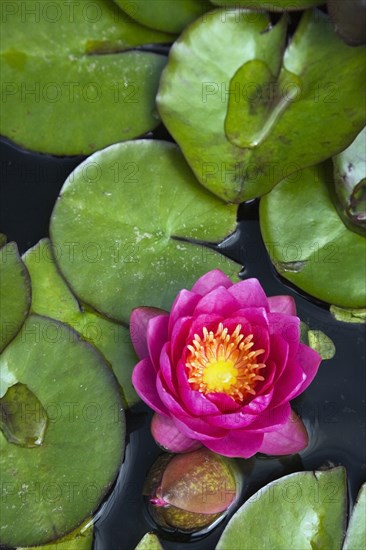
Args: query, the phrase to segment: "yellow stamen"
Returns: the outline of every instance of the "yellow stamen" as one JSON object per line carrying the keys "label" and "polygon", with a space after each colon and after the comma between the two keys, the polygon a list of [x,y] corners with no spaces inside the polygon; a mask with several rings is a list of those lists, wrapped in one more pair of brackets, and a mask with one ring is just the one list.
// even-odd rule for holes
{"label": "yellow stamen", "polygon": [[264,377],[258,374],[261,369],[265,368],[265,364],[256,362],[257,357],[264,353],[265,349],[252,350],[254,345],[252,333],[245,337],[241,332],[242,325],[238,324],[232,334],[220,322],[215,333],[203,327],[201,337],[196,333],[191,344],[187,346],[188,352],[186,363],[188,370],[188,381],[193,389],[203,393],[222,392],[230,396],[237,402],[242,402],[247,396],[256,394],[255,387],[259,381],[263,381]]}

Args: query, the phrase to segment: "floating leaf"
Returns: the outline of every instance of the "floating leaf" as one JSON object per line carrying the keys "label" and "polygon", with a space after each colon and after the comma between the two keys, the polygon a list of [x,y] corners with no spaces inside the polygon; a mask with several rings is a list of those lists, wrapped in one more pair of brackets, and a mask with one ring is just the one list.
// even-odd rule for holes
{"label": "floating leaf", "polygon": [[163,73],[157,99],[159,110],[164,123],[180,146],[187,160],[202,184],[227,201],[240,202],[265,194],[284,178],[294,172],[296,178],[301,168],[320,162],[344,149],[354,138],[365,123],[364,109],[357,107],[363,103],[363,84],[365,80],[364,48],[352,48],[344,44],[334,32],[327,16],[319,11],[305,12],[289,45],[284,54],[285,23],[282,19],[273,29],[266,14],[230,8],[209,13],[203,19],[192,24],[173,45],[167,66]]}
{"label": "floating leaf", "polygon": [[1,248],[6,244],[7,240],[6,236],[4,234],[0,233],[0,248]]}
{"label": "floating leaf", "polygon": [[328,360],[333,358],[335,354],[336,350],[335,346],[332,340],[323,332],[319,330],[309,330],[307,334],[310,347],[319,353],[323,360]]}
{"label": "floating leaf", "polygon": [[72,532],[68,535],[49,544],[35,547],[19,548],[17,550],[92,550],[93,540],[93,527],[92,520],[88,519],[83,525],[83,526]]}
{"label": "floating leaf", "polygon": [[270,483],[253,495],[234,515],[225,529],[215,550],[251,550],[255,549],[270,550],[282,550],[286,548],[306,550],[322,549],[333,550],[340,550],[342,541],[346,515],[346,506],[347,492],[345,468],[339,467],[324,471],[302,472],[289,475]]}
{"label": "floating leaf", "polygon": [[331,314],[339,321],[347,322],[352,323],[366,323],[366,309],[346,309],[331,305],[330,310]]}
{"label": "floating leaf", "polygon": [[366,549],[366,524],[365,520],[366,516],[366,483],[364,483],[359,492],[355,506],[352,513],[342,550],[362,550]]}
{"label": "floating leaf", "polygon": [[146,533],[136,547],[135,550],[163,550],[163,548],[160,543],[158,537],[153,533]]}
{"label": "floating leaf", "polygon": [[230,6],[247,8],[255,10],[263,9],[269,11],[288,11],[306,9],[323,3],[323,0],[211,0],[212,3],[220,6]]}
{"label": "floating leaf", "polygon": [[273,190],[261,199],[260,208],[260,225],[263,239],[273,263],[281,275],[309,294],[324,301],[346,308],[361,308],[365,306],[365,289],[364,276],[366,268],[365,238],[347,229],[338,215],[331,198],[327,183],[332,179],[328,164],[302,170],[296,180],[291,176],[283,181]]}
{"label": "floating leaf", "polygon": [[0,351],[7,345],[20,329],[27,315],[30,306],[31,296],[29,276],[27,271],[19,256],[18,250],[16,244],[12,242],[2,247],[0,253]]}
{"label": "floating leaf", "polygon": [[[2,493],[0,503],[0,512],[2,523],[0,544],[11,546],[29,546],[40,545],[63,536],[79,525],[87,517],[93,513],[110,487],[118,471],[123,455],[125,426],[122,405],[116,380],[99,353],[63,323],[44,317],[30,315],[18,335],[0,356],[0,377],[4,394],[15,383],[22,383],[36,396],[48,418],[48,424],[42,444],[35,448],[25,448],[8,442],[0,431],[0,465]],[[36,409],[31,409],[28,404],[23,412],[29,420],[41,412]]]}
{"label": "floating leaf", "polygon": [[212,250],[199,245],[203,241],[219,241],[235,228],[235,207],[222,202],[198,184],[177,147],[170,143],[145,140],[114,145],[90,157],[75,170],[66,181],[52,215],[50,231],[52,241],[59,252],[57,260],[63,274],[81,300],[114,319],[127,322],[132,308],[145,305],[169,309],[180,288],[190,288],[198,277],[213,268],[220,268],[232,277],[239,266]]}
{"label": "floating leaf", "polygon": [[138,360],[131,343],[128,328],[112,321],[100,315],[82,308],[77,301],[58,271],[55,263],[51,244],[48,239],[43,239],[22,257],[31,277],[32,287],[32,303],[31,308],[32,312],[59,320],[69,325],[81,334],[83,338],[87,340],[98,348],[112,368],[114,373],[122,388],[125,401],[127,406],[131,406],[139,401],[131,380],[132,371]]}
{"label": "floating leaf", "polygon": [[144,44],[172,42],[171,35],[147,29],[132,20],[112,2],[105,0],[96,0],[92,2],[68,2],[61,0],[50,3],[46,0],[28,0],[11,10],[2,2],[1,32],[2,36],[0,57],[3,85],[3,112],[1,130],[2,134],[28,149],[60,155],[87,154],[111,143],[132,138],[154,128],[160,122],[155,107],[155,98],[161,71],[166,62],[165,56],[141,51],[125,51]]}
{"label": "floating leaf", "polygon": [[345,223],[352,229],[366,236],[366,126],[348,148],[333,158],[336,201],[338,211]]}
{"label": "floating leaf", "polygon": [[207,0],[174,0],[174,2],[167,0],[155,0],[151,1],[141,0],[114,0],[131,18],[148,27],[171,33],[179,33],[191,22],[204,14],[207,10],[212,9],[212,4]]}

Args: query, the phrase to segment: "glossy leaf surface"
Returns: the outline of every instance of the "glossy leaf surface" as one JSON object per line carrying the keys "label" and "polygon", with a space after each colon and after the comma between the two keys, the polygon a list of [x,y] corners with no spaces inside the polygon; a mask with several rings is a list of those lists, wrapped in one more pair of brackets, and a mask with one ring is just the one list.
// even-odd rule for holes
{"label": "glossy leaf surface", "polygon": [[112,321],[92,311],[88,311],[81,307],[57,269],[54,259],[51,243],[48,239],[43,239],[25,254],[23,258],[31,277],[32,289],[32,303],[31,308],[32,312],[59,320],[69,325],[81,334],[83,338],[93,344],[102,354],[111,367],[122,389],[126,405],[131,406],[139,401],[131,381],[131,373],[138,360],[131,343],[128,328]]}
{"label": "glossy leaf surface", "polygon": [[339,213],[344,221],[352,229],[366,236],[366,126],[358,135],[349,147],[333,158],[334,174],[335,200]]}
{"label": "glossy leaf surface", "polygon": [[361,308],[365,306],[366,298],[366,287],[364,275],[366,269],[365,238],[349,230],[344,224],[339,216],[331,198],[329,187],[332,175],[328,165],[322,165],[303,170],[297,178],[290,177],[284,180],[260,201],[260,224],[262,236],[273,263],[280,275],[287,279],[309,294],[326,302],[345,308]]}
{"label": "glossy leaf surface", "polygon": [[302,472],[289,475],[267,485],[251,497],[234,515],[225,529],[216,548],[218,550],[251,550],[255,549],[268,550],[281,550],[288,548],[299,550],[314,550],[315,548],[331,550],[340,550],[342,541],[346,515],[347,488],[344,468],[338,467],[327,471]]}
{"label": "glossy leaf surface", "polygon": [[146,533],[136,547],[135,550],[163,550],[158,538],[154,533]]}
{"label": "glossy leaf surface", "polygon": [[[3,492],[0,507],[2,526],[0,543],[9,546],[29,546],[40,545],[63,536],[92,514],[110,487],[117,473],[123,457],[125,425],[121,401],[116,380],[100,354],[66,325],[45,317],[31,315],[26,321],[20,333],[0,356],[0,378],[2,395],[6,394],[8,387],[18,382],[25,385],[35,395],[47,414],[48,424],[42,444],[35,448],[25,448],[8,442],[0,430],[0,469]],[[31,419],[39,410],[26,408],[24,414]],[[21,523],[18,517],[21,509]]]}
{"label": "glossy leaf surface", "polygon": [[114,0],[129,16],[143,25],[155,29],[172,33],[179,33],[191,22],[201,16],[208,10],[213,8],[212,4],[207,0],[155,0],[151,1],[141,0],[135,0],[132,2],[129,0]]}
{"label": "glossy leaf surface", "polygon": [[20,548],[17,550],[92,550],[93,542],[93,525],[88,525],[92,522],[89,518],[82,527],[77,529],[64,537],[46,545],[34,547]]}
{"label": "glossy leaf surface", "polygon": [[19,9],[7,10],[4,4],[1,28],[2,36],[0,58],[3,83],[3,110],[1,133],[23,147],[37,151],[61,155],[88,154],[111,143],[132,138],[152,129],[160,122],[155,107],[155,97],[161,71],[166,62],[165,56],[141,51],[126,51],[145,44],[171,42],[172,36],[148,29],[131,20],[127,15],[110,1],[102,0],[87,3],[58,0],[54,2],[27,0],[26,4],[20,4]]}
{"label": "glossy leaf surface", "polygon": [[12,242],[2,247],[0,253],[0,351],[7,345],[20,329],[29,310],[31,298],[30,282],[28,273],[24,265],[19,256],[17,245]]}
{"label": "glossy leaf surface", "polygon": [[271,29],[267,14],[231,9],[207,13],[205,20],[193,23],[172,47],[168,64],[162,75],[157,101],[163,121],[180,146],[187,160],[202,184],[227,201],[240,202],[265,194],[285,177],[307,166],[320,162],[348,146],[366,122],[362,107],[362,91],[365,78],[364,49],[348,47],[336,35],[327,16],[318,11],[305,12],[287,49],[283,52],[286,29],[284,19]]}
{"label": "glossy leaf surface", "polygon": [[357,500],[353,509],[346,535],[343,547],[343,550],[362,550],[366,548],[366,483],[364,483],[361,488],[358,495]]}
{"label": "glossy leaf surface", "polygon": [[[200,241],[218,242],[235,228],[235,207],[227,205],[207,191],[196,181],[178,148],[171,143],[142,140],[112,146],[90,157],[73,172],[65,183],[52,215],[51,224],[51,239],[59,251],[58,265],[79,298],[105,314],[119,321],[128,322],[131,308],[146,305],[169,310],[178,291],[182,288],[190,288],[199,276],[214,268],[220,268],[233,277],[239,267],[212,250],[201,246]],[[73,251],[71,255],[66,252],[71,247]]]}

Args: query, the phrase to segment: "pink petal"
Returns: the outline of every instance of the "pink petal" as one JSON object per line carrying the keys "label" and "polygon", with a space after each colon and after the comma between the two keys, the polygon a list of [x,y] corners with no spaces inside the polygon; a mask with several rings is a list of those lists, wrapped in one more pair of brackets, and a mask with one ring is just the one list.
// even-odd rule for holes
{"label": "pink petal", "polygon": [[175,386],[175,375],[173,371],[170,359],[170,342],[168,342],[163,346],[160,358],[160,372],[163,377],[166,384],[170,391],[174,394],[176,393]]}
{"label": "pink petal", "polygon": [[296,356],[300,341],[300,319],[294,316],[284,315],[280,313],[268,313],[270,335],[271,334],[279,334],[289,345],[289,360],[294,359]]}
{"label": "pink petal", "polygon": [[275,313],[280,313],[293,316],[296,316],[296,303],[293,297],[286,295],[281,296],[273,296],[268,298],[270,312]]}
{"label": "pink petal", "polygon": [[287,364],[282,374],[274,385],[274,393],[272,402],[272,406],[277,406],[287,401],[288,402],[301,392],[300,390],[306,379],[306,376],[301,367],[295,360]]}
{"label": "pink petal", "polygon": [[240,308],[257,307],[262,307],[269,311],[269,306],[267,297],[265,293],[258,280],[254,278],[251,278],[235,284],[229,289],[230,294],[238,301]]}
{"label": "pink petal", "polygon": [[205,441],[204,445],[211,450],[224,456],[231,457],[249,458],[258,452],[263,440],[263,434],[253,433],[247,430],[237,429],[239,430],[232,430],[224,437],[220,439]]}
{"label": "pink petal", "polygon": [[195,316],[205,314],[217,314],[222,317],[226,317],[237,310],[239,306],[238,302],[236,300],[225,287],[221,286],[213,290],[201,298],[196,307],[194,314]]}
{"label": "pink petal", "polygon": [[133,310],[130,317],[130,329],[131,341],[139,358],[143,359],[149,355],[146,339],[147,324],[151,318],[162,315],[169,315],[161,309],[149,307],[140,307]]}
{"label": "pink petal", "polygon": [[250,426],[250,431],[258,431],[262,433],[269,431],[276,431],[287,422],[289,418],[291,413],[291,408],[288,402],[274,408],[269,407],[259,415],[255,419]]}
{"label": "pink petal", "polygon": [[207,273],[198,279],[192,288],[192,292],[198,293],[202,296],[210,292],[220,286],[227,288],[231,287],[233,284],[231,280],[221,271],[216,269]]}
{"label": "pink petal", "polygon": [[205,327],[210,331],[211,330],[215,332],[217,329],[219,324],[222,320],[222,316],[217,314],[204,314],[195,316],[192,320],[191,328],[186,342],[190,343],[193,341],[195,333],[202,337],[203,335],[202,328]]}
{"label": "pink petal", "polygon": [[172,417],[178,428],[182,433],[191,438],[202,442],[206,445],[207,441],[215,440],[223,437],[227,434],[227,430],[222,429],[208,425],[207,423],[199,419],[191,417],[182,419],[175,416],[176,417]]}
{"label": "pink petal", "polygon": [[241,407],[241,405],[235,401],[232,397],[224,393],[216,392],[218,393],[208,393],[206,396],[208,400],[209,400],[217,406],[221,414],[227,414],[232,413],[238,411]]}
{"label": "pink petal", "polygon": [[295,397],[301,393],[307,388],[314,378],[317,373],[320,364],[322,360],[321,356],[314,350],[304,344],[300,343],[297,356],[297,361],[301,366],[306,376],[305,380],[301,386],[298,391],[294,396]]}
{"label": "pink petal", "polygon": [[171,357],[173,364],[177,363],[186,351],[186,345],[189,332],[192,322],[192,317],[184,317],[175,322],[171,335]]}
{"label": "pink petal", "polygon": [[175,300],[171,309],[169,323],[169,335],[171,335],[174,326],[178,319],[182,317],[186,317],[192,315],[197,304],[201,298],[201,296],[193,292],[184,289],[180,291]]}
{"label": "pink petal", "polygon": [[275,373],[274,384],[278,380],[285,368],[288,362],[289,346],[287,342],[279,335],[275,334],[270,336],[270,360],[274,361],[276,365],[276,375]]}
{"label": "pink petal", "polygon": [[238,324],[242,324],[241,333],[245,335],[253,334],[253,344],[254,342],[253,350],[263,349],[264,353],[257,358],[261,362],[265,362],[268,356],[270,348],[269,341],[269,327],[265,309],[263,308],[250,308],[246,309],[242,309],[237,311],[231,316],[223,321],[223,325],[228,328],[229,332],[233,332]]}
{"label": "pink petal", "polygon": [[307,447],[308,443],[308,435],[305,427],[301,419],[297,416],[295,412],[292,410],[288,420],[278,431],[266,432],[264,435],[263,442],[259,449],[259,452],[272,455],[284,455],[298,453]]}
{"label": "pink petal", "polygon": [[203,417],[210,414],[217,414],[220,412],[217,406],[203,395],[203,394],[195,390],[193,390],[188,380],[186,373],[186,368],[183,360],[179,360],[176,370],[178,385],[178,389],[181,401],[187,411],[194,416]]}
{"label": "pink petal", "polygon": [[163,345],[167,342],[168,338],[168,331],[169,315],[160,315],[150,319],[147,325],[146,340],[150,358],[157,371],[158,371],[159,367],[159,361],[160,355]]}
{"label": "pink petal", "polygon": [[158,445],[159,445],[169,452],[176,453],[184,453],[196,450],[202,446],[200,442],[187,437],[177,428],[175,423],[170,417],[162,416],[156,413],[155,413],[152,419],[151,426],[151,431],[154,438]]}
{"label": "pink petal", "polygon": [[135,367],[132,374],[132,382],[136,391],[143,401],[151,407],[155,411],[163,415],[167,415],[169,414],[167,409],[162,402],[158,394],[156,387],[156,372],[149,358],[146,358],[139,362]]}
{"label": "pink petal", "polygon": [[172,393],[167,386],[161,372],[157,374],[156,385],[157,392],[162,402],[166,408],[172,416],[178,416],[184,418],[188,416],[187,412],[182,406],[179,402],[177,396]]}

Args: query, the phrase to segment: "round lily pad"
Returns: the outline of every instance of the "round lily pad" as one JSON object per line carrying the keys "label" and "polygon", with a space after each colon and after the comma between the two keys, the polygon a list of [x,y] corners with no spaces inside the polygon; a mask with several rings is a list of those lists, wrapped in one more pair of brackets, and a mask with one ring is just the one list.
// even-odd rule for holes
{"label": "round lily pad", "polygon": [[332,181],[331,166],[321,165],[303,170],[295,178],[291,176],[284,180],[260,201],[260,225],[264,243],[278,273],[309,294],[326,302],[346,308],[365,308],[366,298],[365,276],[366,269],[365,238],[348,229],[339,216],[332,200],[327,182]]}
{"label": "round lily pad", "polygon": [[251,497],[234,515],[225,529],[215,550],[251,550],[256,549],[269,550],[299,549],[304,550],[325,549],[340,550],[343,537],[346,515],[347,491],[345,468],[340,467],[322,471],[294,473],[268,484]]}
{"label": "round lily pad", "polygon": [[151,28],[173,33],[180,33],[187,25],[200,16],[206,11],[212,8],[212,4],[207,0],[173,0],[155,0],[151,1],[141,0],[114,0],[128,15],[138,22]]}
{"label": "round lily pad", "polygon": [[206,190],[197,182],[176,145],[158,141],[142,140],[114,145],[91,156],[74,171],[66,181],[53,211],[50,228],[51,240],[58,251],[57,260],[60,269],[78,297],[84,302],[116,320],[128,322],[132,308],[145,305],[169,309],[180,288],[190,288],[198,277],[213,268],[220,268],[233,277],[239,266],[211,249],[201,246],[202,241],[217,242],[234,230],[236,223],[236,209],[234,205],[227,205]]}
{"label": "round lily pad", "polygon": [[160,43],[169,43],[173,40],[171,35],[146,28],[131,19],[110,0],[96,0],[92,2],[68,2],[57,0],[51,3],[46,0],[29,0],[25,3],[4,12],[1,21],[1,33],[0,64],[3,82],[3,113],[0,133],[28,149],[60,155],[87,154],[114,142],[133,138],[154,128],[160,122],[155,106],[155,100],[160,74],[166,62],[166,57],[151,52],[130,51],[145,44]]}
{"label": "round lily pad", "polygon": [[88,519],[81,528],[79,528],[61,539],[57,539],[49,544],[35,547],[19,548],[16,550],[92,550],[93,544],[93,527],[92,520]]}
{"label": "round lily pad", "polygon": [[2,492],[0,503],[1,527],[0,544],[11,546],[31,546],[43,544],[63,536],[75,528],[96,509],[113,482],[123,458],[125,426],[121,400],[115,378],[99,353],[89,344],[82,340],[72,329],[60,322],[44,317],[31,315],[26,321],[21,331],[0,357],[2,392],[4,396],[11,376],[11,385],[18,383],[25,385],[41,404],[42,408],[26,406],[14,410],[13,415],[23,415],[31,421],[36,414],[47,414],[47,424],[42,443],[36,447],[25,447],[10,442],[0,430],[0,472]]}
{"label": "round lily pad", "polygon": [[0,351],[11,341],[20,329],[27,315],[30,305],[31,299],[31,295],[29,275],[26,268],[20,258],[17,246],[13,241],[0,249]]}
{"label": "round lily pad", "polygon": [[121,386],[126,407],[131,406],[139,401],[131,380],[132,371],[138,360],[130,340],[130,336],[128,327],[116,323],[92,311],[88,311],[79,304],[57,269],[53,254],[57,254],[57,248],[54,252],[49,239],[42,239],[37,245],[25,253],[23,260],[30,274],[32,287],[32,299],[31,312],[47,316],[63,322],[71,326],[86,340],[98,348],[112,368],[115,375]]}
{"label": "round lily pad", "polygon": [[350,144],[365,123],[365,111],[359,106],[363,104],[363,86],[366,76],[364,58],[366,49],[349,47],[336,35],[327,16],[320,11],[306,10],[286,49],[286,22],[284,18],[272,27],[268,14],[232,8],[224,8],[209,13],[192,24],[172,46],[168,63],[162,74],[157,101],[162,120],[179,145],[200,182],[217,195],[230,202],[239,202],[261,196],[290,174],[297,173],[304,167],[318,163],[341,151]]}

